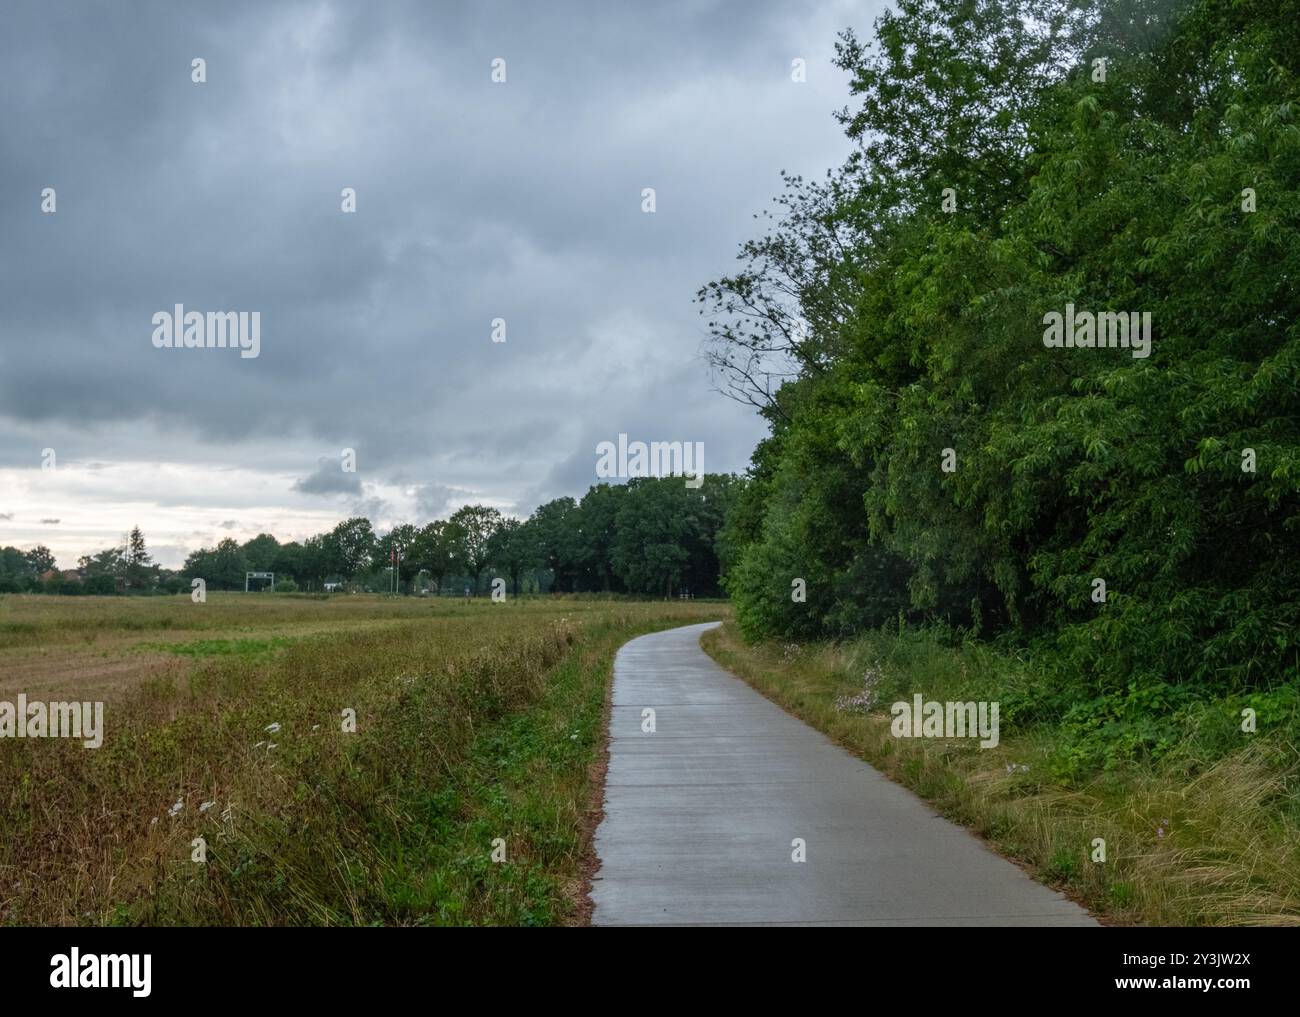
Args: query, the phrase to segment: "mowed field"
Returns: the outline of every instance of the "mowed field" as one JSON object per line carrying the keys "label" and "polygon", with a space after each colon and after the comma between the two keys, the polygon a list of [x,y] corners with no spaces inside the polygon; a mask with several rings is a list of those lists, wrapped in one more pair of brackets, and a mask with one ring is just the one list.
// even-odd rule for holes
{"label": "mowed field", "polygon": [[613,653],[628,638],[649,631],[726,616],[722,603],[539,598],[496,604],[479,600],[215,594],[198,605],[188,599],[0,596],[0,701],[104,701],[104,741],[97,750],[68,739],[0,739],[0,925],[191,924],[563,924],[583,921],[584,867],[589,860],[593,773],[602,758],[605,696]]}

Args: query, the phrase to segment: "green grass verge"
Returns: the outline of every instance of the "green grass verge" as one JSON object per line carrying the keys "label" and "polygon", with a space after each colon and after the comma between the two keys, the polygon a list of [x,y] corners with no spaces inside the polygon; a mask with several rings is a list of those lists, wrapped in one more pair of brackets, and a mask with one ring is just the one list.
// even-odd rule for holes
{"label": "green grass verge", "polygon": [[[1209,712],[1195,715],[1179,748],[1156,759],[1133,759],[1083,774],[1060,768],[1063,743],[1074,737],[1058,724],[1002,719],[1000,745],[980,750],[976,740],[893,737],[890,730],[890,703],[921,693],[927,701],[1024,700],[1032,697],[1035,672],[1021,661],[977,645],[947,646],[923,633],[873,633],[851,643],[814,645],[746,644],[730,622],[702,638],[707,652],[762,693],[930,802],[943,815],[974,830],[1001,853],[1022,863],[1035,877],[1066,892],[1111,923],[1163,925],[1298,925],[1300,916],[1300,756],[1285,724],[1247,736],[1234,726],[1235,745]],[[848,699],[863,692],[866,674],[872,673],[877,703],[865,711]],[[1105,861],[1097,861],[1099,842],[1104,842]]]}
{"label": "green grass verge", "polygon": [[145,652],[159,651],[187,657],[240,656],[251,658],[265,656],[291,645],[292,639],[273,637],[265,639],[246,638],[230,639],[205,639],[186,642],[145,642],[137,644],[135,649]]}

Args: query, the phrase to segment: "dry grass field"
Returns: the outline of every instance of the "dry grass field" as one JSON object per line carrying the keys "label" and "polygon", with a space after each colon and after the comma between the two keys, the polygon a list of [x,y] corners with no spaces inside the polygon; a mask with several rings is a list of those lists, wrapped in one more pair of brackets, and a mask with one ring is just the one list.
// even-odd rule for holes
{"label": "dry grass field", "polygon": [[562,598],[515,601],[212,594],[204,605],[187,598],[71,598],[0,596],[0,700],[103,700],[105,741],[98,750],[67,739],[0,739],[0,924],[320,924],[560,924],[578,918],[591,767],[600,755],[606,680],[616,647],[638,633],[725,616],[724,604],[678,601],[654,603]]}

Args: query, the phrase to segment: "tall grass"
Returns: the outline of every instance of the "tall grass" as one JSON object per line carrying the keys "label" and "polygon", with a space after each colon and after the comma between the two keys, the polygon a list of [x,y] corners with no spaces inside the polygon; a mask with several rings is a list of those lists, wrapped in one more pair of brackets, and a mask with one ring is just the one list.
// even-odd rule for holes
{"label": "tall grass", "polygon": [[[765,694],[932,803],[944,815],[973,829],[1001,852],[1026,864],[1038,879],[1060,888],[1112,923],[1163,925],[1300,925],[1300,753],[1286,717],[1250,736],[1218,714],[1236,716],[1238,703],[1208,704],[1181,717],[1186,730],[1178,745],[1158,758],[1136,758],[1082,772],[1059,764],[1073,737],[1034,701],[1051,695],[1051,679],[1026,662],[978,645],[948,646],[921,631],[899,635],[877,632],[845,644],[746,644],[730,623],[705,635],[703,645],[716,659]],[[894,737],[890,731],[890,703],[916,694],[938,701],[1002,700],[1001,741],[995,749],[978,749],[975,741]],[[874,677],[876,707],[864,711],[851,702],[869,671]],[[1097,839],[1105,842],[1105,862],[1094,861]]]}
{"label": "tall grass", "polygon": [[[640,632],[719,616],[718,605],[524,602],[508,605],[379,601],[279,602],[266,599],[275,623],[382,621],[382,625],[284,641],[258,652],[194,653],[188,679],[141,684],[107,706],[105,746],[95,751],[65,740],[0,740],[0,921],[9,924],[552,924],[570,918],[581,855],[588,769],[601,744],[600,720],[608,665],[618,645]],[[261,598],[218,598],[196,617],[197,605],[109,600],[77,604],[104,632],[139,621],[232,632],[244,621],[267,624]],[[60,609],[34,621],[37,640],[76,640],[75,616]],[[344,710],[355,711],[356,733],[343,731]],[[192,861],[197,837],[206,843],[206,862]],[[492,860],[494,840],[504,848],[504,861]]]}

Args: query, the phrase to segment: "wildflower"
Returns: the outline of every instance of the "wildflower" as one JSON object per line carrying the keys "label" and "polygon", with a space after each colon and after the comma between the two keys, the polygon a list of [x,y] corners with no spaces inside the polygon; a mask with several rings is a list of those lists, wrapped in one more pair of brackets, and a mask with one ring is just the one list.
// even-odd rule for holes
{"label": "wildflower", "polygon": [[868,712],[875,706],[878,696],[878,687],[882,677],[878,670],[868,667],[864,676],[864,684],[862,692],[852,695],[844,695],[837,697],[835,705],[836,709],[841,712]]}

